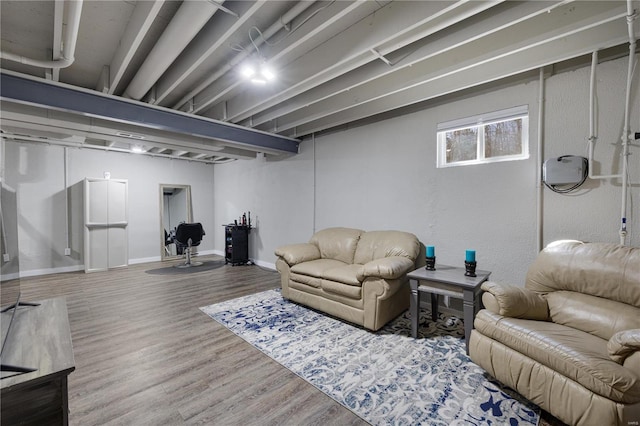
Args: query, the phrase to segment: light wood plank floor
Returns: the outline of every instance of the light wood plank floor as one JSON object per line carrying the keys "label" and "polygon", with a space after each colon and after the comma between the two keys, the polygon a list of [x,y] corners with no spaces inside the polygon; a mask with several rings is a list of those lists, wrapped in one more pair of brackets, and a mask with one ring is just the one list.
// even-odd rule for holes
{"label": "light wood plank floor", "polygon": [[[69,377],[69,404],[71,425],[173,425],[190,424],[241,425],[359,425],[368,424],[300,378],[259,351],[201,312],[198,307],[278,287],[279,274],[254,266],[223,266],[213,270],[176,275],[155,275],[144,272],[169,266],[171,262],[131,265],[124,269],[88,274],[77,272],[21,279],[22,299],[31,301],[62,296],[66,297],[73,340],[76,369]],[[208,256],[198,260],[222,260],[217,256]]]}
{"label": "light wood plank floor", "polygon": [[[262,353],[201,312],[199,307],[278,287],[280,278],[276,272],[253,266],[223,266],[212,270],[176,275],[154,275],[145,272],[169,266],[178,261],[141,264],[107,272],[88,274],[77,272],[21,279],[22,299],[32,301],[55,297],[66,297],[73,340],[76,369],[69,377],[70,424],[75,425],[181,425],[185,424],[238,425],[367,425],[364,421],[303,380]],[[561,426],[561,422],[544,412],[541,425]],[[208,256],[198,260],[222,261],[220,256]]]}

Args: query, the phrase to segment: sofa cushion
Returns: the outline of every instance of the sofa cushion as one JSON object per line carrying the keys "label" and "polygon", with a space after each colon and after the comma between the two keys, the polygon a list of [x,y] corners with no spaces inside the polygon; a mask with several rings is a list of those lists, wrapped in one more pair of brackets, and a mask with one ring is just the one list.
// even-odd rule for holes
{"label": "sofa cushion", "polygon": [[607,348],[607,341],[590,334],[551,322],[510,318],[499,315],[483,309],[477,315],[474,324],[479,332],[511,348],[573,380],[595,393],[615,401],[626,403],[640,402],[640,376],[611,360]]}
{"label": "sofa cushion", "polygon": [[335,294],[357,300],[361,298],[362,292],[362,288],[359,286],[350,285],[342,283],[324,279],[320,281],[322,289],[326,292]]}
{"label": "sofa cushion", "polygon": [[304,275],[319,278],[323,277],[327,270],[334,269],[346,266],[344,262],[338,260],[330,259],[318,259],[316,260],[310,261],[297,264],[291,267],[291,273],[294,274]]}
{"label": "sofa cushion", "polygon": [[408,258],[415,262],[420,250],[420,244],[416,236],[410,233],[399,231],[371,231],[362,234],[358,243],[353,262],[354,263],[364,264],[370,261],[377,259],[394,256],[399,256]]}
{"label": "sofa cushion", "polygon": [[361,281],[359,281],[358,276],[361,276],[360,272],[364,266],[357,264],[352,264],[348,265],[345,265],[334,268],[329,269],[324,271],[321,277],[332,281],[343,283],[348,285],[357,286],[361,286]]}
{"label": "sofa cushion", "polygon": [[314,287],[321,287],[321,278],[354,286],[360,286],[361,284],[358,277],[363,266],[355,264],[346,264],[337,260],[327,259],[318,259],[318,260],[306,262],[295,265],[291,268],[291,278],[296,281],[301,282]]}
{"label": "sofa cushion", "polygon": [[[310,276],[308,275],[296,274],[292,272],[290,276],[291,283],[300,283],[316,288],[321,288],[321,282],[322,278],[318,277]],[[293,284],[290,285],[293,287]]]}
{"label": "sofa cushion", "polygon": [[546,294],[546,298],[549,308],[550,316],[553,322],[575,328],[594,335],[606,340],[610,339],[615,333],[624,330],[640,328],[640,309],[630,305],[599,297],[568,291],[557,291]]}
{"label": "sofa cushion", "polygon": [[322,259],[331,259],[340,261],[349,264],[354,263],[354,255],[358,242],[363,231],[357,229],[345,228],[329,228],[316,232],[311,238],[310,243],[315,245],[319,248]]}

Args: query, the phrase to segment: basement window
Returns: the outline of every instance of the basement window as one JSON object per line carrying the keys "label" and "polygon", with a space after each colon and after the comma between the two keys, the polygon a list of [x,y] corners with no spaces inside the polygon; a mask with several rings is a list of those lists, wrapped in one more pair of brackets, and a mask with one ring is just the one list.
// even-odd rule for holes
{"label": "basement window", "polygon": [[528,142],[528,108],[527,105],[456,120],[438,124],[437,129],[437,168],[456,166],[525,159],[529,157]]}

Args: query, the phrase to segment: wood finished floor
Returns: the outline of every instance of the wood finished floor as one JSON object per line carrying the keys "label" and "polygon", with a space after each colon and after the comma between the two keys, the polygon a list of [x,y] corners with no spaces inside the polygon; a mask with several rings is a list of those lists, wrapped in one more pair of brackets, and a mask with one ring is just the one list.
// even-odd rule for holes
{"label": "wood finished floor", "polygon": [[[131,265],[124,269],[88,274],[77,272],[21,279],[22,300],[34,300],[66,296],[75,355],[76,369],[69,377],[70,424],[75,425],[177,425],[183,424],[250,425],[367,425],[364,421],[300,378],[265,355],[201,312],[199,307],[278,287],[278,273],[253,266],[226,266],[207,271],[176,275],[152,275],[144,271],[166,267],[171,262]],[[221,260],[216,255],[199,260]]]}
{"label": "wood finished floor", "polygon": [[[69,396],[70,424],[76,425],[367,425],[363,420],[202,313],[199,307],[279,287],[279,274],[254,266],[223,266],[212,270],[176,275],[149,274],[145,271],[168,267],[178,261],[141,264],[118,270],[88,274],[77,272],[21,279],[22,300],[35,300],[59,297],[66,297],[77,369],[69,376]],[[540,426],[563,424],[544,412]],[[222,257],[210,256],[198,260],[221,261]]]}

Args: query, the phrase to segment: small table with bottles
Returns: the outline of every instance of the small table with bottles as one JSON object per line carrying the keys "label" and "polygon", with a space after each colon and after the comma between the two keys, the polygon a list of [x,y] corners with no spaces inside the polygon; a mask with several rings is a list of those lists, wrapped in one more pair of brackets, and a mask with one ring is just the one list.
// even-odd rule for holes
{"label": "small table with bottles", "polygon": [[252,226],[246,225],[227,224],[229,225],[225,225],[225,264],[229,263],[233,266],[240,265],[246,265],[249,261],[249,240],[248,236]]}
{"label": "small table with bottles", "polygon": [[463,317],[465,332],[466,353],[469,353],[469,340],[475,316],[480,307],[481,284],[487,280],[492,272],[476,270],[476,277],[465,276],[465,268],[435,264],[435,270],[428,270],[424,267],[419,268],[407,274],[410,281],[411,294],[410,301],[411,329],[412,337],[417,338],[419,322],[419,310],[422,293],[431,293],[431,306],[432,320],[437,322],[438,314],[438,296],[441,295],[463,299]]}

